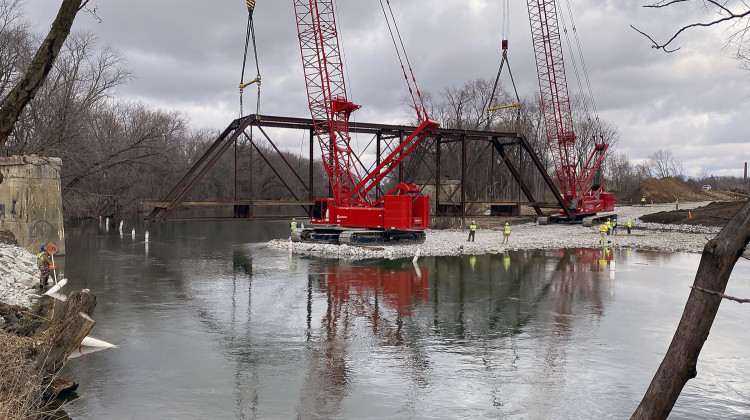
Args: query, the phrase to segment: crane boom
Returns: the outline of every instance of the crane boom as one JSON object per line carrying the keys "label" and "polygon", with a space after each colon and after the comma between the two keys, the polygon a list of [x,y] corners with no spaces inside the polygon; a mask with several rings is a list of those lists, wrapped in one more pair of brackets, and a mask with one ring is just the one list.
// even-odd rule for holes
{"label": "crane boom", "polygon": [[556,0],[527,0],[534,51],[540,89],[541,101],[546,137],[553,155],[556,173],[562,191],[562,195],[576,215],[594,213],[598,211],[611,211],[614,206],[613,196],[609,193],[603,193],[604,187],[596,185],[589,188],[590,182],[599,166],[608,147],[606,143],[597,143],[580,172],[578,171],[575,144],[577,138],[575,134],[566,77]]}
{"label": "crane boom", "polygon": [[[314,133],[323,154],[323,163],[328,176],[333,197],[316,200],[311,219],[312,225],[323,225],[331,228],[297,232],[296,240],[323,240],[333,242],[356,242],[354,234],[350,230],[345,237],[338,228],[356,228],[364,230],[356,233],[363,242],[424,241],[424,231],[429,225],[429,197],[419,196],[419,190],[415,185],[402,183],[375,202],[368,193],[430,134],[440,124],[430,120],[417,109],[420,125],[396,147],[394,151],[370,173],[361,175],[356,164],[356,157],[350,145],[349,120],[351,113],[361,107],[348,101],[340,50],[333,0],[293,0],[309,106],[314,124]],[[373,233],[366,229],[381,231]]]}
{"label": "crane boom", "polygon": [[[300,47],[310,109],[314,125],[315,135],[323,153],[323,161],[336,202],[341,203],[344,196],[359,182],[360,178],[351,148],[348,122],[351,113],[361,106],[348,102],[338,41],[338,36],[332,1],[294,0]],[[368,197],[359,195],[360,200],[366,201]]]}

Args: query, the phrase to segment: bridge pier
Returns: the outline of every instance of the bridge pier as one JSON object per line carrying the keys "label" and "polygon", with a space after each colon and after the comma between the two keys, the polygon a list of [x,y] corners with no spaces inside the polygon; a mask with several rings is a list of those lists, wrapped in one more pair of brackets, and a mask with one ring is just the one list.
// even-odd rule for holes
{"label": "bridge pier", "polygon": [[35,254],[39,252],[40,245],[53,240],[57,246],[60,254],[65,254],[65,238],[63,221],[60,173],[62,162],[60,158],[39,157],[35,155],[27,156],[15,156],[0,159],[0,171],[5,179],[0,186],[0,230],[10,230],[15,236],[20,246]]}

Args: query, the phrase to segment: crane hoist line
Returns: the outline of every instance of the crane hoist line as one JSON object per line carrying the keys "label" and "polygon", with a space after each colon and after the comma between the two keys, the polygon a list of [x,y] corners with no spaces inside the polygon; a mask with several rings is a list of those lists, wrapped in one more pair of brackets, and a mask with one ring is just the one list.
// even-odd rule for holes
{"label": "crane hoist line", "polygon": [[[253,20],[253,15],[255,4],[255,0],[246,0],[246,4],[248,11],[248,19],[246,36],[243,60],[241,76],[239,86],[239,91],[240,117],[244,116],[243,109],[243,97],[244,89],[254,84],[257,84],[256,114],[260,114],[261,84],[261,77],[258,59],[256,41]],[[246,64],[249,46],[252,41],[252,45],[256,67],[256,77],[248,82],[244,82]]]}
{"label": "crane hoist line", "polygon": [[323,164],[328,176],[332,197],[316,199],[310,220],[311,228],[294,230],[291,240],[337,243],[363,243],[424,242],[424,230],[429,227],[429,197],[420,195],[420,189],[414,184],[401,182],[380,198],[371,197],[370,192],[407,156],[438,127],[439,123],[429,119],[388,0],[381,0],[381,5],[420,125],[409,135],[376,167],[368,173],[357,166],[356,157],[350,145],[349,124],[350,115],[361,107],[348,100],[333,0],[293,0],[296,18],[301,56],[310,112],[314,123],[314,133],[321,151]]}

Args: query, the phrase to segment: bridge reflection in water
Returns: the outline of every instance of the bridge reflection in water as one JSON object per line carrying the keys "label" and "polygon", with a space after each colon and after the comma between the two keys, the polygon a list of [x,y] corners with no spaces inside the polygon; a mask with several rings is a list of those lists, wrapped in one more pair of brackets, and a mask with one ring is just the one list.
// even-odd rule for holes
{"label": "bridge reflection in water", "polygon": [[[64,368],[80,382],[79,393],[86,396],[72,405],[92,418],[142,417],[144,412],[172,418],[627,418],[642,397],[680,318],[700,256],[603,249],[523,251],[502,254],[422,257],[416,272],[411,260],[343,262],[285,254],[263,244],[289,228],[286,223],[189,224],[176,221],[152,227],[148,253],[142,240],[107,232],[95,225],[69,235],[66,272],[71,290],[90,288],[97,296],[97,336],[121,343],[119,350],[98,353]],[[750,374],[746,353],[748,313],[742,305],[723,305],[701,356],[702,370],[680,398],[673,414],[679,418],[748,418],[747,378]],[[738,262],[728,293],[735,296],[750,296],[750,267],[745,260]],[[617,292],[610,268],[617,266]]]}

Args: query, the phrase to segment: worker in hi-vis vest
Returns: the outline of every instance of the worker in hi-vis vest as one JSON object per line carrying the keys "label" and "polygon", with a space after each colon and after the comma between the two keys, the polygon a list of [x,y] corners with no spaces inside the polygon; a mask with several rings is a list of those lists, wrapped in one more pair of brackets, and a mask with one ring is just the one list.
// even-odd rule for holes
{"label": "worker in hi-vis vest", "polygon": [[510,227],[508,223],[506,223],[504,228],[503,235],[503,239],[502,244],[508,244],[509,238],[511,231]]}
{"label": "worker in hi-vis vest", "polygon": [[296,218],[293,218],[293,219],[290,224],[290,227],[292,231],[296,230],[297,228],[297,223]]}
{"label": "worker in hi-vis vest", "polygon": [[474,242],[475,234],[477,228],[476,223],[473,219],[469,227],[469,235],[467,241],[469,241]]}
{"label": "worker in hi-vis vest", "polygon": [[49,277],[52,276],[52,270],[54,270],[54,266],[50,260],[50,255],[45,249],[45,245],[41,245],[40,249],[40,253],[37,254],[37,265],[40,271],[40,282],[39,287],[40,289],[47,285]]}
{"label": "worker in hi-vis vest", "polygon": [[642,196],[641,201],[641,205],[644,206],[645,206],[646,202],[645,196]]}
{"label": "worker in hi-vis vest", "polygon": [[611,219],[607,219],[606,224],[606,229],[607,227],[606,234],[609,235],[611,234],[612,224]]}
{"label": "worker in hi-vis vest", "polygon": [[604,243],[605,239],[605,236],[607,232],[607,226],[606,224],[602,224],[599,228],[600,236],[600,244]]}
{"label": "worker in hi-vis vest", "polygon": [[630,234],[631,234],[631,230],[632,224],[630,219],[628,219],[627,224],[627,233]]}

